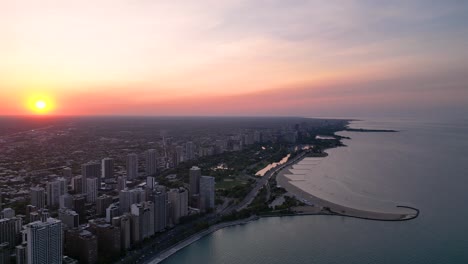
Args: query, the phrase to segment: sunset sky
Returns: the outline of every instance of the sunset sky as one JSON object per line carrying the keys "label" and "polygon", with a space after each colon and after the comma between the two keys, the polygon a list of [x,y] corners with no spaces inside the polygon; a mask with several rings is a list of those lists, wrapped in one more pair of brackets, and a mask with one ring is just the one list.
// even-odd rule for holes
{"label": "sunset sky", "polygon": [[197,0],[181,1],[123,0],[0,0],[0,115],[20,115],[34,113],[28,105],[38,97],[47,100],[51,108],[48,114],[63,115],[276,115],[357,117],[361,116],[450,115],[468,115],[468,1],[397,0],[393,1],[349,0],[306,1],[302,0]]}

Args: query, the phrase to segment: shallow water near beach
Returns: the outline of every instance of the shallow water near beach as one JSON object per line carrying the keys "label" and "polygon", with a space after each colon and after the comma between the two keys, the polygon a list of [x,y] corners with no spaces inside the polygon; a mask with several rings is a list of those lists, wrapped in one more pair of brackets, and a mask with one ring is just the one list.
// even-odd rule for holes
{"label": "shallow water near beach", "polygon": [[385,121],[365,121],[353,122],[352,127],[374,129],[397,129],[399,133],[376,133],[340,132],[340,135],[352,137],[344,142],[347,147],[333,149],[328,151],[327,166],[320,166],[320,173],[347,182],[352,181],[354,189],[376,199],[395,202],[416,207],[421,210],[420,216],[414,220],[401,222],[382,222],[334,216],[308,216],[264,218],[246,225],[223,229],[203,238],[164,261],[165,264],[186,263],[223,263],[227,264],[256,263],[406,263],[414,264],[443,263],[468,264],[468,208],[466,204],[468,200],[468,122],[401,120],[389,120]]}

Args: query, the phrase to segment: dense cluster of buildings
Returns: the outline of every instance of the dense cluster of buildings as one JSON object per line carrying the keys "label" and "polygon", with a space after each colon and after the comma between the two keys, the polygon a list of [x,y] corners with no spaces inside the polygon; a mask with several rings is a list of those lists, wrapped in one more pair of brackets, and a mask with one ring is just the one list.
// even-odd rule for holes
{"label": "dense cluster of buildings", "polygon": [[[152,163],[157,157],[151,149],[148,153],[146,179],[142,181],[138,174],[138,159],[136,155],[128,154],[127,165],[128,177],[133,181],[127,181],[127,176],[110,185],[108,179],[114,178],[113,159],[104,158],[101,163],[87,163],[82,165],[82,176],[73,176],[68,168],[63,169],[63,176],[47,182],[44,187],[37,186],[30,188],[30,201],[26,208],[24,215],[16,215],[14,210],[8,207],[1,210],[0,217],[0,263],[9,263],[12,259],[19,263],[63,263],[66,259],[66,263],[98,263],[98,256],[116,256],[140,244],[145,240],[179,224],[180,219],[191,214],[199,214],[214,209],[215,182],[213,177],[202,176],[199,167],[191,167],[188,188],[182,187],[169,189],[157,183],[153,175],[157,173],[157,167]],[[127,182],[135,186],[132,188],[126,186]]]}
{"label": "dense cluster of buildings", "polygon": [[[234,130],[226,128],[213,133],[193,130],[189,137],[185,132],[168,136],[162,134],[153,140],[154,131],[141,130],[141,139],[129,132],[106,129],[100,137],[95,133],[95,129],[83,126],[54,128],[28,131],[0,138],[0,264],[14,260],[18,263],[71,263],[75,260],[81,263],[96,263],[99,256],[115,256],[138,245],[143,241],[180,223],[181,219],[189,215],[211,212],[215,207],[215,178],[208,176],[203,176],[200,169],[194,165],[189,172],[189,181],[176,188],[168,188],[158,183],[155,178],[163,170],[176,167],[181,163],[189,161],[195,163],[198,158],[219,154],[230,151],[238,151],[252,144],[282,140],[295,143],[300,131],[291,125],[279,127],[275,124],[267,128]],[[42,154],[27,155],[34,148],[40,149]],[[26,208],[16,209],[13,204],[24,204]],[[8,202],[2,206],[2,191]]]}

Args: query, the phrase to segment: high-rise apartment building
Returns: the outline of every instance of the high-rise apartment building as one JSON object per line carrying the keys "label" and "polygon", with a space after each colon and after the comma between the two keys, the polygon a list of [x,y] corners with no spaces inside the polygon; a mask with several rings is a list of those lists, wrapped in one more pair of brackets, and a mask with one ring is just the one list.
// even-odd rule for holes
{"label": "high-rise apartment building", "polygon": [[74,195],[73,198],[72,202],[73,204],[72,209],[79,214],[80,220],[80,221],[84,222],[86,219],[86,206],[85,208],[86,200],[86,196],[84,195]]}
{"label": "high-rise apartment building", "polygon": [[39,209],[44,208],[45,206],[45,192],[44,188],[40,187],[32,187],[30,190],[31,200],[31,204]]}
{"label": "high-rise apartment building", "polygon": [[138,176],[138,155],[134,153],[127,155],[126,165],[127,173],[127,178],[131,180],[136,179]]}
{"label": "high-rise apartment building", "polygon": [[153,236],[155,232],[154,223],[155,225],[155,214],[154,212],[155,208],[151,200],[146,202],[131,205],[132,223],[132,230],[133,242],[137,243],[141,241],[146,238]]}
{"label": "high-rise apartment building", "polygon": [[145,168],[146,166],[146,175],[149,176],[153,176],[157,173],[158,163],[158,157],[157,153],[155,149],[151,149],[146,152]]}
{"label": "high-rise apartment building", "polygon": [[64,193],[66,194],[60,196],[59,201],[60,208],[66,208],[71,209],[73,206],[73,196],[67,193]]}
{"label": "high-rise apartment building", "polygon": [[111,223],[111,222],[113,218],[121,215],[119,206],[116,204],[110,204],[106,209],[106,214],[105,212],[106,218],[106,222]]}
{"label": "high-rise apartment building", "polygon": [[65,194],[66,192],[66,182],[64,178],[60,178],[58,179],[47,183],[47,189],[46,187],[47,193],[47,205],[50,207],[58,207],[60,203],[60,196]]}
{"label": "high-rise apartment building", "polygon": [[175,149],[175,158],[174,162],[176,166],[177,165],[180,164],[180,163],[185,161],[184,158],[184,154],[183,147],[181,146],[176,146]]}
{"label": "high-rise apartment building", "polygon": [[28,244],[24,243],[23,244],[16,246],[15,250],[16,260],[16,264],[27,264],[27,245]]}
{"label": "high-rise apartment building", "polygon": [[98,178],[87,178],[86,181],[86,198],[87,202],[94,203],[96,200],[98,193]]}
{"label": "high-rise apartment building", "polygon": [[194,145],[192,141],[190,141],[186,143],[186,153],[185,151],[186,156],[186,160],[193,160],[195,157],[194,153],[195,153]]}
{"label": "high-rise apartment building", "polygon": [[155,210],[154,211],[155,215],[154,220],[154,226],[155,232],[160,232],[164,231],[167,226],[167,211],[168,202],[167,193],[164,188],[155,188],[157,189],[153,191],[150,196],[150,200],[153,202]]}
{"label": "high-rise apartment building", "polygon": [[96,264],[98,260],[98,252],[97,237],[89,231],[77,228],[68,230],[65,234],[66,240],[66,255],[72,257],[80,262],[78,263],[89,264]]}
{"label": "high-rise apartment building", "polygon": [[153,190],[156,186],[157,183],[156,182],[155,178],[156,177],[148,176],[146,180],[146,188],[151,189],[149,190]]}
{"label": "high-rise apartment building", "polygon": [[199,185],[200,187],[201,170],[199,167],[195,166],[194,166],[190,169],[189,174],[190,196],[195,195],[200,193]]}
{"label": "high-rise apartment building", "polygon": [[168,198],[171,210],[170,214],[171,216],[172,224],[175,224],[174,225],[179,223],[180,218],[188,215],[188,192],[186,189],[182,188],[179,188],[175,189],[170,189],[168,193]]}
{"label": "high-rise apartment building", "polygon": [[99,216],[105,216],[106,212],[106,209],[112,204],[113,200],[112,196],[106,195],[102,195],[96,199],[96,215]]}
{"label": "high-rise apartment building", "polygon": [[194,166],[190,169],[189,174],[189,194],[190,200],[189,202],[192,207],[197,208],[199,207],[200,185],[201,171],[199,167]]}
{"label": "high-rise apartment building", "polygon": [[121,246],[120,229],[117,227],[105,222],[101,219],[94,219],[89,221],[90,227],[90,231],[94,233],[97,237],[98,241],[98,249],[99,255],[103,255],[108,257],[112,257],[121,254]]}
{"label": "high-rise apartment building", "polygon": [[21,218],[18,218],[15,217],[11,218],[6,218],[0,219],[0,243],[7,242],[8,242],[9,249],[10,248],[14,248],[16,245],[17,240],[17,236],[20,232],[22,223]]}
{"label": "high-rise apartment building", "polygon": [[126,184],[127,178],[124,176],[119,176],[117,179],[117,188],[115,188],[119,191],[126,189]]}
{"label": "high-rise apartment building", "polygon": [[132,204],[142,202],[146,200],[146,194],[144,190],[139,188],[137,189],[132,189],[130,190],[126,189],[119,192],[119,202],[120,210],[121,214],[125,213],[130,212],[130,208]]}
{"label": "high-rise apartment building", "polygon": [[213,209],[215,204],[215,181],[214,177],[206,176],[202,176],[200,180],[200,208],[198,208],[202,211],[206,211],[209,209]]}
{"label": "high-rise apartment building", "polygon": [[131,248],[132,242],[131,238],[132,232],[131,227],[133,226],[131,225],[132,219],[131,214],[126,214],[121,216],[113,217],[111,222],[113,226],[119,227],[120,231],[121,243],[121,249],[123,250],[127,250]]}
{"label": "high-rise apartment building", "polygon": [[79,215],[75,211],[67,209],[60,209],[59,212],[59,220],[61,220],[64,225],[65,225],[69,228],[74,228],[79,226]]}
{"label": "high-rise apartment building", "polygon": [[89,162],[85,164],[84,163],[81,167],[83,180],[84,187],[83,185],[83,193],[86,193],[86,179],[91,178],[98,178],[98,190],[100,187],[100,183],[101,183],[100,179],[102,175],[102,165],[98,162]]}
{"label": "high-rise apartment building", "polygon": [[102,171],[101,173],[102,168],[101,164],[97,162],[87,162],[89,163],[82,164],[81,168],[82,172],[82,176],[85,178],[100,178],[102,173]]}
{"label": "high-rise apartment building", "polygon": [[61,264],[63,256],[63,246],[62,225],[61,221],[53,218],[48,218],[46,222],[39,221],[31,223],[26,226],[27,240],[27,254],[28,264],[41,264],[45,263],[52,264]]}
{"label": "high-rise apartment building", "polygon": [[1,243],[0,241],[0,264],[6,263],[10,263],[10,255],[11,251],[10,246],[8,242],[5,242]]}
{"label": "high-rise apartment building", "polygon": [[101,178],[106,178],[104,179],[111,178],[114,176],[114,160],[111,158],[103,158],[102,161],[101,165],[102,167],[102,171]]}
{"label": "high-rise apartment building", "polygon": [[86,179],[81,176],[73,176],[72,179],[71,183],[73,191],[77,194],[80,194],[85,193],[86,184],[87,183],[83,180]]}

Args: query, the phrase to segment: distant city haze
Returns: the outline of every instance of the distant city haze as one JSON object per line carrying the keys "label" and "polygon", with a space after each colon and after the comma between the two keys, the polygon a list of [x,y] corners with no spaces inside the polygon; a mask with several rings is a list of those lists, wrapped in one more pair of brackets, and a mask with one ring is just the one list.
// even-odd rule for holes
{"label": "distant city haze", "polygon": [[[49,0],[41,1],[1,1],[0,10],[0,115],[46,114],[51,115],[201,115],[330,116],[349,117],[360,116],[465,117],[468,113],[468,32],[468,1],[397,0],[384,3],[380,1],[309,1],[303,0],[281,1],[208,0],[204,1],[128,1],[124,0],[76,1]],[[49,106],[49,111],[32,111],[30,104]]]}

